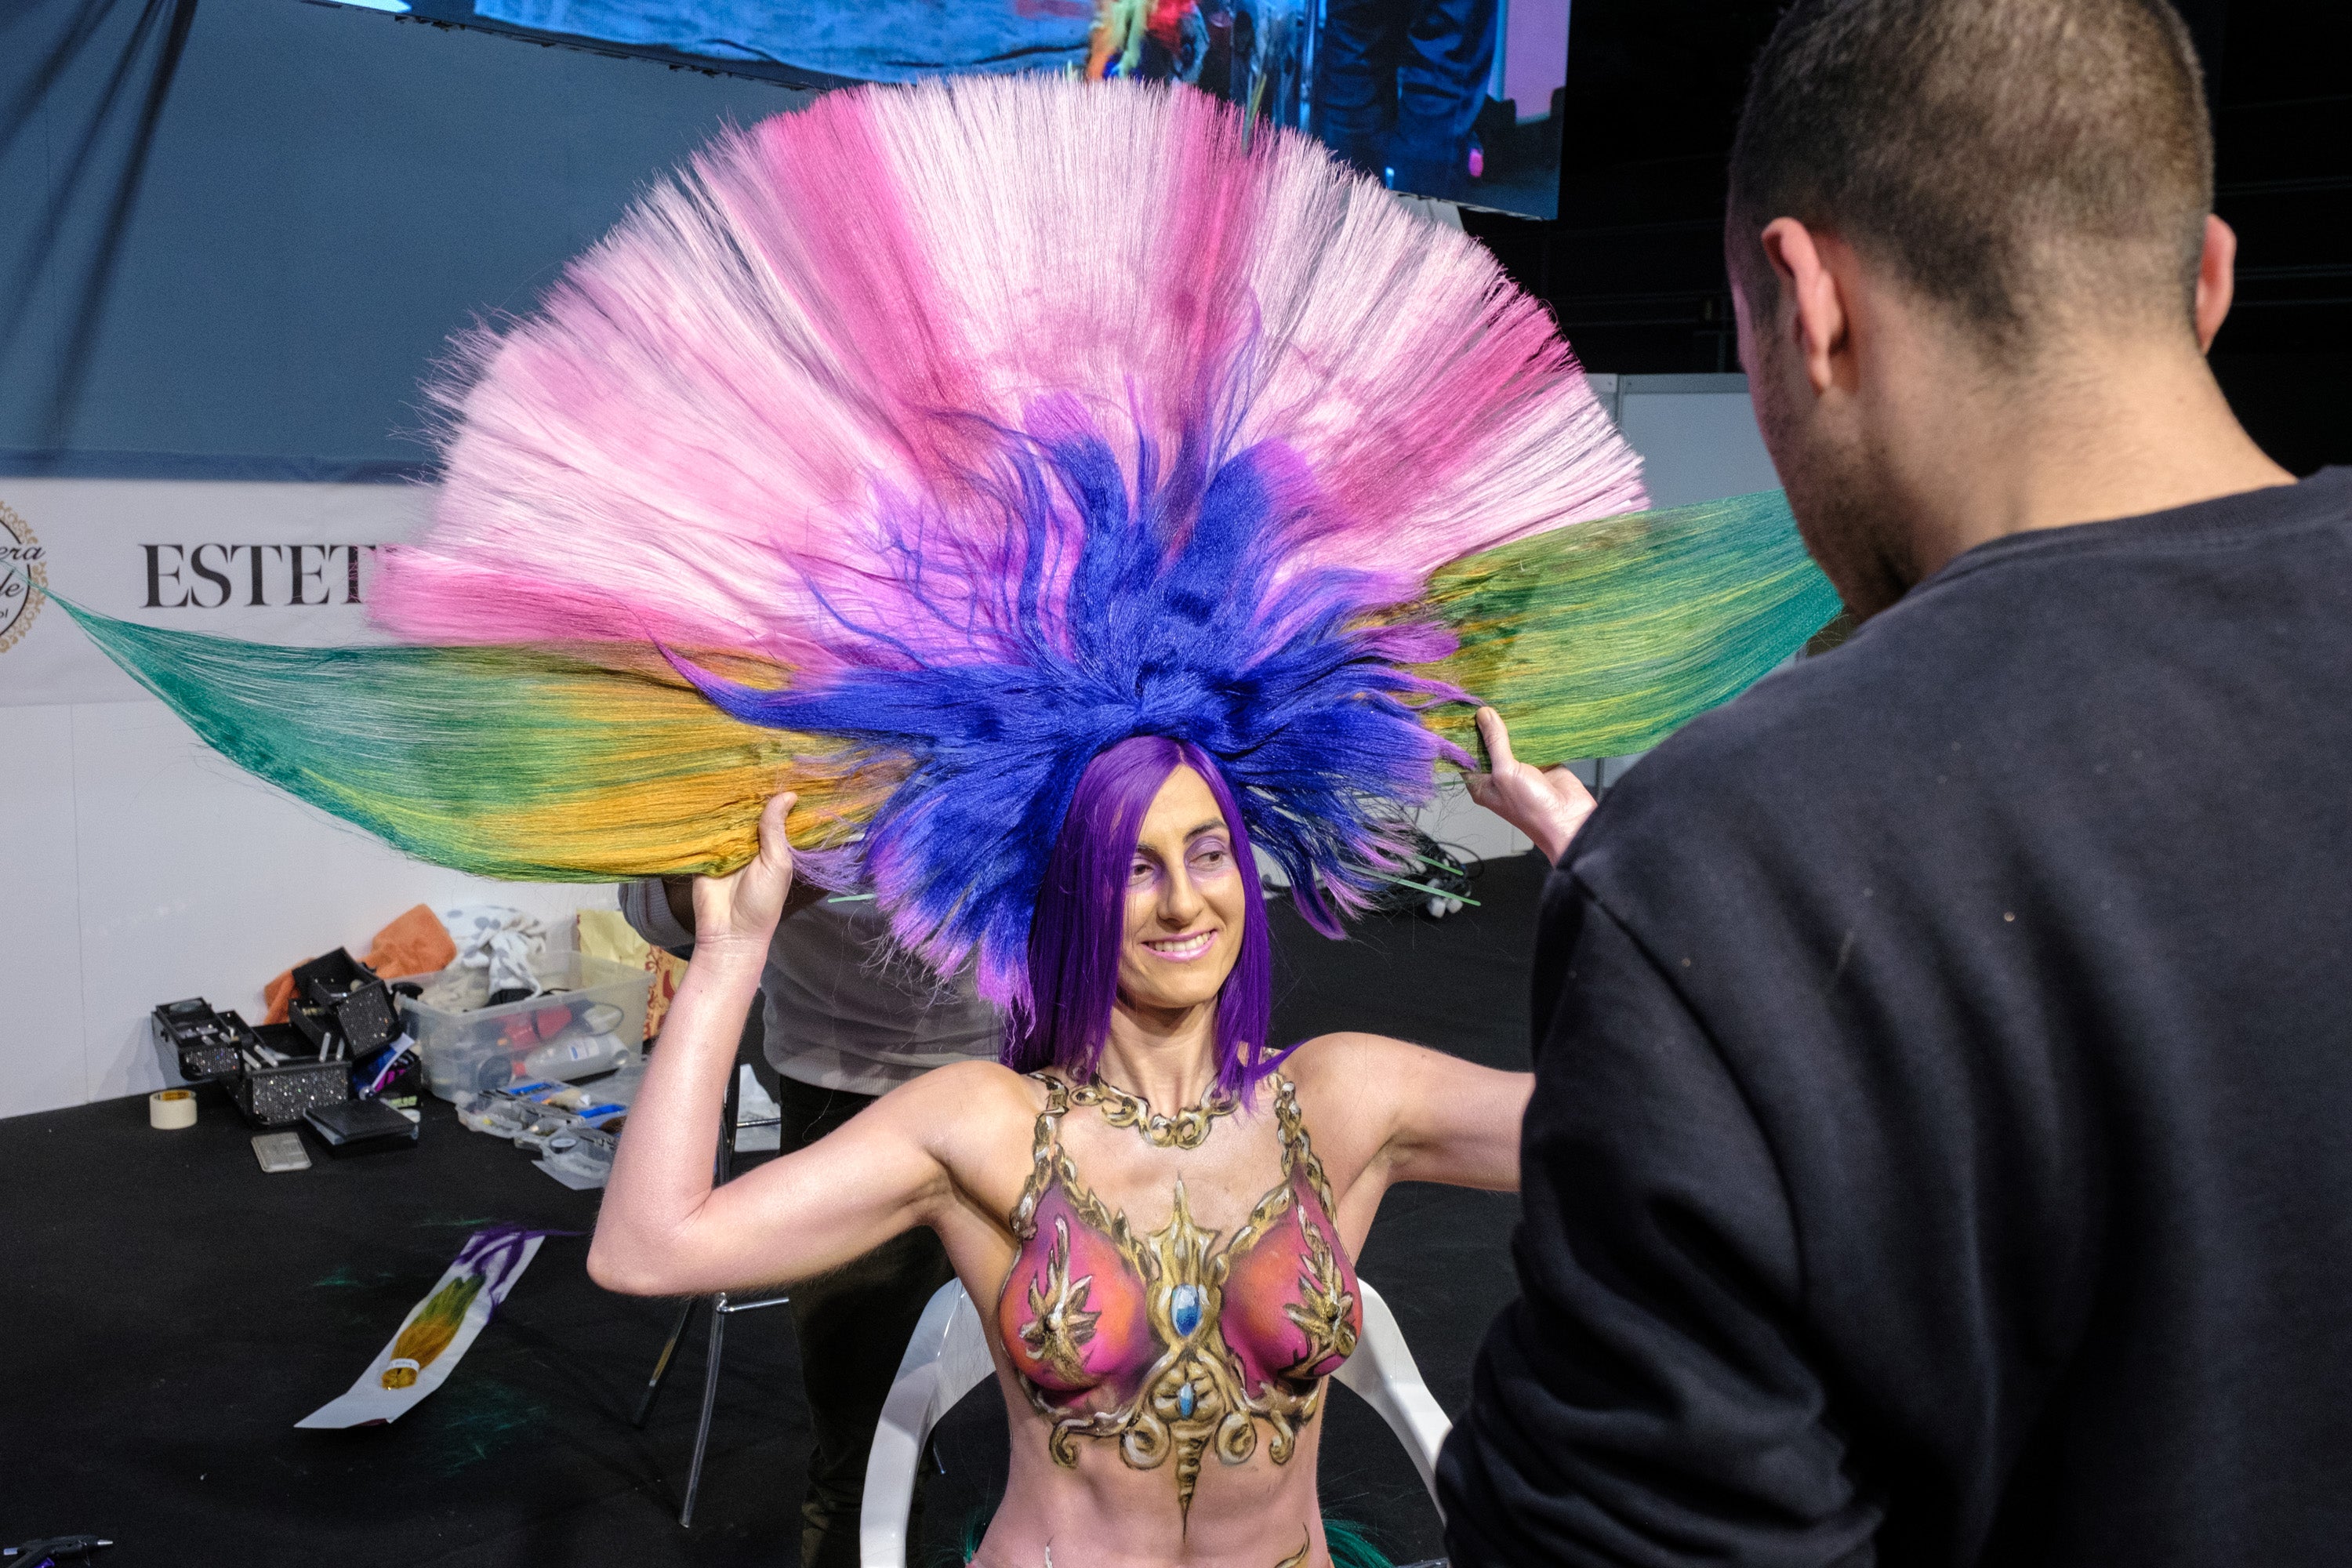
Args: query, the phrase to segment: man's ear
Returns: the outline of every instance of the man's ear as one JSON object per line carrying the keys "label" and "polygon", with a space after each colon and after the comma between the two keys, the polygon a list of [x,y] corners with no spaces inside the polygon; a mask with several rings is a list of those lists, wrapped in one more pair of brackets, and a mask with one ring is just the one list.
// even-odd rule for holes
{"label": "man's ear", "polygon": [[1816,395],[1827,393],[1836,381],[1834,361],[1846,346],[1848,318],[1842,288],[1826,263],[1819,238],[1797,219],[1776,218],[1762,230],[1761,242],[1780,288],[1781,307],[1773,331],[1787,332],[1786,345],[1795,351]]}
{"label": "man's ear", "polygon": [[2194,296],[2194,324],[2200,353],[2209,351],[2225,319],[2233,298],[2236,239],[2233,230],[2217,216],[2209,214],[2205,219],[2203,243]]}

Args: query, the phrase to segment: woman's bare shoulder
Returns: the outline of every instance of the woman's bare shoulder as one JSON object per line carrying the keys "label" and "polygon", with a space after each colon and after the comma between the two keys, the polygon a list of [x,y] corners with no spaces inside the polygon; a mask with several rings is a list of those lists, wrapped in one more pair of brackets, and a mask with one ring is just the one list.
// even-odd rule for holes
{"label": "woman's bare shoulder", "polygon": [[1045,1103],[1045,1090],[1035,1081],[991,1061],[971,1060],[939,1067],[886,1094],[871,1110],[902,1136],[910,1138],[953,1170],[963,1172],[991,1167],[1001,1149],[1026,1150],[1034,1121]]}
{"label": "woman's bare shoulder", "polygon": [[1417,1104],[1433,1094],[1457,1092],[1465,1086],[1527,1078],[1526,1074],[1497,1071],[1444,1051],[1387,1036],[1349,1030],[1315,1037],[1297,1047],[1278,1069],[1297,1085],[1302,1100],[1349,1106],[1362,1113]]}
{"label": "woman's bare shoulder", "polygon": [[1026,1119],[1044,1104],[1044,1090],[1035,1080],[994,1062],[973,1059],[936,1068],[890,1091],[879,1103],[905,1111],[919,1111],[928,1115],[944,1110],[965,1116],[986,1117],[1014,1115]]}
{"label": "woman's bare shoulder", "polygon": [[1342,1031],[1315,1037],[1298,1045],[1285,1057],[1278,1070],[1304,1089],[1345,1081],[1425,1054],[1426,1048],[1398,1038],[1358,1031]]}
{"label": "woman's bare shoulder", "polygon": [[1394,1096],[1412,1075],[1412,1060],[1423,1048],[1387,1036],[1344,1030],[1314,1037],[1297,1046],[1276,1069],[1295,1086],[1300,1103],[1309,1117],[1328,1124],[1334,1117],[1383,1126],[1391,1116]]}
{"label": "woman's bare shoulder", "polygon": [[1044,1085],[993,1062],[973,1060],[937,1068],[885,1096],[873,1110],[894,1119],[896,1134],[924,1150],[959,1196],[938,1209],[929,1222],[938,1226],[946,1215],[982,1212],[998,1217],[1011,1210],[1030,1171],[1036,1121],[1046,1100]]}

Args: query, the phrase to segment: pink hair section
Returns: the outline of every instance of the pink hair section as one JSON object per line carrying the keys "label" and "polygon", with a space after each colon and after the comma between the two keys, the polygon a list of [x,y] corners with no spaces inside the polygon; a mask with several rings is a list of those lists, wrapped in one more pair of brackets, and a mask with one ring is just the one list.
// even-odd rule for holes
{"label": "pink hair section", "polygon": [[1475,240],[1418,216],[1298,135],[1244,132],[1234,111],[1192,90],[1034,76],[840,91],[714,142],[571,267],[534,316],[471,335],[436,397],[445,414],[444,479],[426,536],[389,558],[375,597],[378,619],[407,638],[442,642],[657,639],[821,665],[823,604],[853,603],[888,621],[893,583],[876,570],[911,498],[930,507],[929,543],[985,557],[997,513],[969,502],[968,476],[998,426],[1018,428],[1045,400],[1067,399],[1121,443],[1131,471],[1139,437],[1171,452],[1186,425],[1205,426],[1226,451],[1278,442],[1311,472],[1333,522],[1301,538],[1295,565],[1379,570],[1415,584],[1444,561],[1532,532],[1642,506],[1639,462],[1612,427],[1541,306],[1515,289]]}

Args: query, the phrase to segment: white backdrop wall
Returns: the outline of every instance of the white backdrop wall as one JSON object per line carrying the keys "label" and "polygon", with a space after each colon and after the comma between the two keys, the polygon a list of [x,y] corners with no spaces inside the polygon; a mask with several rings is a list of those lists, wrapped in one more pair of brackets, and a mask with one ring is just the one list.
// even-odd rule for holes
{"label": "white backdrop wall", "polygon": [[[198,994],[258,1020],[261,985],[286,966],[341,944],[360,952],[381,925],[415,903],[508,902],[561,924],[576,908],[613,903],[611,888],[493,883],[423,865],[236,769],[112,666],[51,602],[0,658],[0,973],[9,1003],[0,1013],[0,1116],[152,1089],[174,1081],[152,1042],[145,1015],[155,1003]],[[0,501],[38,538],[50,586],[85,606],[143,622],[289,644],[373,640],[363,606],[372,545],[405,539],[424,517],[425,492],[400,486],[48,479],[0,478]],[[352,547],[358,546],[360,595],[352,595]]]}
{"label": "white backdrop wall", "polygon": [[1757,430],[1743,374],[1595,375],[1595,388],[1611,408],[1629,443],[1645,458],[1645,476],[1654,507],[1667,508],[1776,489],[1780,486]]}
{"label": "white backdrop wall", "polygon": [[[360,951],[379,926],[415,903],[509,902],[560,922],[579,907],[612,905],[611,888],[493,883],[425,866],[234,768],[100,655],[52,602],[0,658],[0,951],[8,1005],[0,1014],[0,1116],[152,1089],[171,1081],[144,1022],[153,1004],[196,994],[258,1017],[260,986],[288,965],[341,943]],[[409,538],[424,520],[429,492],[398,485],[0,478],[0,501],[40,540],[50,587],[90,608],[150,624],[280,643],[318,644],[374,640],[364,605],[375,546]],[[1643,456],[1653,496],[1668,505],[1769,488],[1775,482],[1754,430],[1740,377],[1595,377],[1597,387]],[[1425,820],[1436,837],[1479,858],[1521,852],[1527,840],[1453,788]]]}

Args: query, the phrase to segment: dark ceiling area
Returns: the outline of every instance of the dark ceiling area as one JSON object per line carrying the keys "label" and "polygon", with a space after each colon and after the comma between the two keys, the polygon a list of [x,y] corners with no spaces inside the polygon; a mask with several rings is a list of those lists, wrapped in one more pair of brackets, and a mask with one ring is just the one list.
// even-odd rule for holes
{"label": "dark ceiling area", "polygon": [[[1719,239],[1726,159],[1749,62],[1781,7],[1771,0],[1574,0],[1559,219],[1546,223],[1469,212],[1465,222],[1490,244],[1519,283],[1548,301],[1588,368],[1627,374],[1738,370]],[[2179,5],[2203,54],[2215,122],[2219,211],[2240,236],[2237,303],[2210,355],[2217,375],[2245,425],[2277,459],[2298,473],[2352,459],[2352,9],[2330,0],[2191,0]]]}

